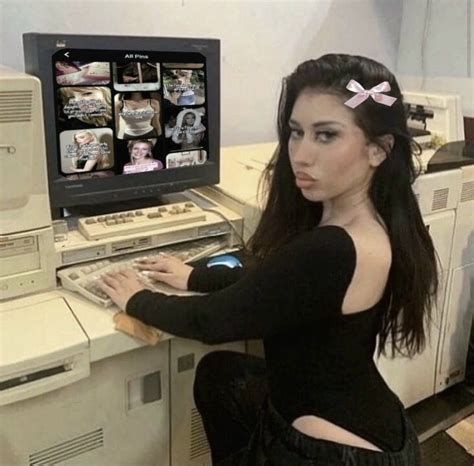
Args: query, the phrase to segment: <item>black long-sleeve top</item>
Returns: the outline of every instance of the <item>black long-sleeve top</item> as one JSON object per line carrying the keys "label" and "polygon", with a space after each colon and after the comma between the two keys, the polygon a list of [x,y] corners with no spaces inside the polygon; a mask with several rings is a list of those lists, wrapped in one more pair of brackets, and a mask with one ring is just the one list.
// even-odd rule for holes
{"label": "black long-sleeve top", "polygon": [[130,315],[171,334],[211,344],[263,338],[270,395],[273,405],[289,423],[301,415],[318,415],[366,439],[386,451],[398,451],[403,445],[402,421],[399,401],[380,375],[373,360],[381,313],[388,304],[388,285],[382,298],[374,307],[358,313],[343,315],[341,310],[344,298],[353,276],[356,264],[356,251],[352,238],[343,227],[327,225],[303,234],[245,273],[239,269],[221,270],[217,267],[194,269],[188,281],[188,289],[210,294],[184,297],[170,296],[146,290],[136,293],[128,302],[126,311]]}

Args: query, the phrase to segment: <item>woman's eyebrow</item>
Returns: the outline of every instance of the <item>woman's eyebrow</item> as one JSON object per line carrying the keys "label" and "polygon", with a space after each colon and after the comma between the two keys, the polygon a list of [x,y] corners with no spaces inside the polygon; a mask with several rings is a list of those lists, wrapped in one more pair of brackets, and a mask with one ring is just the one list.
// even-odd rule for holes
{"label": "woman's eyebrow", "polygon": [[[327,120],[329,121],[320,121],[312,124],[312,125],[314,128],[325,125],[331,124],[335,124],[344,127],[346,126],[344,124],[337,121],[333,121]],[[299,126],[299,123],[296,121],[292,119],[290,119],[289,122],[289,124],[291,124]]]}

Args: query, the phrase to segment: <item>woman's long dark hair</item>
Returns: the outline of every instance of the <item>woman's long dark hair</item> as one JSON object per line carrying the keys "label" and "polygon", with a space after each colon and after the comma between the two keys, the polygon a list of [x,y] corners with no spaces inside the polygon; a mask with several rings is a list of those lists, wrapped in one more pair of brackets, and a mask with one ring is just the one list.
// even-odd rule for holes
{"label": "woman's long dark hair", "polygon": [[[430,321],[438,290],[438,270],[433,242],[424,224],[412,186],[419,173],[415,168],[413,156],[418,154],[419,147],[413,140],[408,131],[402,93],[394,76],[384,65],[366,57],[341,54],[327,54],[318,59],[304,62],[288,77],[284,79],[279,103],[278,120],[279,145],[264,173],[263,180],[266,186],[266,203],[258,227],[248,243],[249,250],[258,257],[267,256],[297,235],[318,225],[321,221],[323,208],[322,202],[311,202],[305,199],[295,184],[289,159],[288,146],[290,131],[288,123],[295,101],[303,90],[311,90],[340,97],[343,102],[356,95],[345,88],[351,78],[360,83],[367,90],[384,81],[389,81],[391,91],[385,93],[397,99],[391,107],[374,102],[370,97],[353,110],[355,124],[362,129],[368,141],[377,144],[387,153],[387,157],[377,168],[372,178],[369,190],[369,196],[375,208],[386,224],[393,252],[389,280],[390,305],[381,317],[381,328],[379,334],[378,355],[386,353],[386,346],[390,341],[392,356],[397,352],[411,356],[423,350],[426,342],[425,321]],[[394,137],[394,147],[388,152],[378,137],[391,133]]]}

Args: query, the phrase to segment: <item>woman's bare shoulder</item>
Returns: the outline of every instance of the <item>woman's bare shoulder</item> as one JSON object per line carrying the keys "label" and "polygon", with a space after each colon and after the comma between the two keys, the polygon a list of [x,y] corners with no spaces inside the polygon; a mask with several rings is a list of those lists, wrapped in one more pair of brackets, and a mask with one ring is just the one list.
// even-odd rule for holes
{"label": "woman's bare shoulder", "polygon": [[375,219],[372,220],[356,221],[343,227],[352,238],[355,245],[358,258],[358,262],[363,262],[386,267],[391,265],[392,253],[390,238],[386,229],[385,225],[381,224]]}
{"label": "woman's bare shoulder", "polygon": [[373,307],[382,297],[388,279],[392,261],[392,253],[390,239],[383,225],[375,221],[366,221],[343,226],[352,239],[356,252],[356,265],[353,277],[343,302],[342,310],[343,314],[349,314],[359,312]]}

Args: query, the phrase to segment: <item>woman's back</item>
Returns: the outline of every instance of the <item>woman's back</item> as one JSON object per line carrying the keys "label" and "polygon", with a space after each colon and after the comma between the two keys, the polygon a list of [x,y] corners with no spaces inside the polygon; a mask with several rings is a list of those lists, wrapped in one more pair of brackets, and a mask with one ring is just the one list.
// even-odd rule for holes
{"label": "woman's back", "polygon": [[350,284],[345,294],[342,306],[342,314],[348,314],[357,313],[374,306],[381,299],[387,284],[392,258],[390,239],[382,220],[377,221],[368,215],[358,217],[350,222],[334,222],[321,224],[317,227],[332,226],[343,228],[351,238],[356,254],[356,263],[354,273]]}

